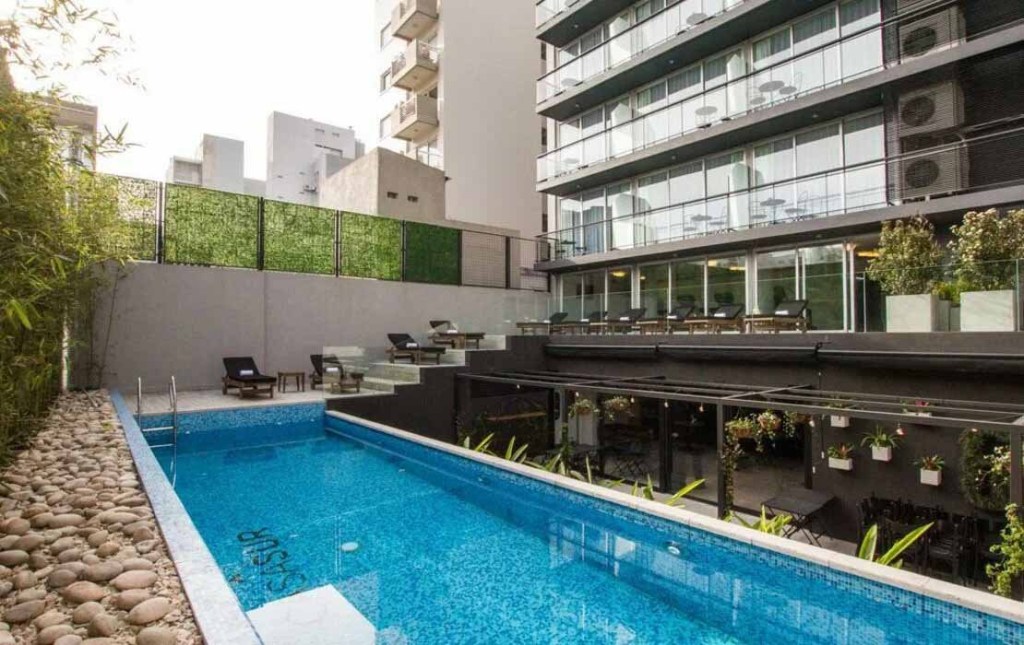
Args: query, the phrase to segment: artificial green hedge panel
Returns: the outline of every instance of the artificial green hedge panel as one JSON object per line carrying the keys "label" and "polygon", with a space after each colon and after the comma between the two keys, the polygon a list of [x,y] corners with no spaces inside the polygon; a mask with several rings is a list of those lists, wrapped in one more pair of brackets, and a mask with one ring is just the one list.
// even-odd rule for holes
{"label": "artificial green hedge panel", "polygon": [[334,274],[334,239],[335,211],[317,207],[264,200],[264,269],[271,270],[323,274]]}
{"label": "artificial green hedge panel", "polygon": [[405,279],[409,281],[429,283],[457,285],[460,281],[459,261],[460,247],[459,231],[457,229],[407,222],[406,227],[406,254]]}
{"label": "artificial green hedge panel", "polygon": [[341,228],[341,274],[346,276],[395,280],[402,280],[402,261],[401,257],[402,221],[343,212]]}
{"label": "artificial green hedge panel", "polygon": [[246,268],[257,268],[258,226],[258,197],[228,193],[189,186],[167,184],[165,195],[165,238],[165,260],[171,263],[211,265]]}
{"label": "artificial green hedge panel", "polygon": [[118,256],[127,256],[134,260],[156,261],[158,207],[159,183],[148,180],[107,175],[108,180],[113,182],[117,197],[118,223],[111,233],[109,242]]}

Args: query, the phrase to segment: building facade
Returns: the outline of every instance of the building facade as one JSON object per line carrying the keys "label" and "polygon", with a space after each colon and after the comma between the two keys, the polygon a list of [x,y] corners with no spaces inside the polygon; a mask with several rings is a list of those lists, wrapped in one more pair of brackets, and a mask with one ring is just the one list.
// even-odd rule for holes
{"label": "building facade", "polygon": [[541,49],[534,37],[532,8],[529,3],[468,0],[376,0],[375,23],[380,43],[380,83],[379,87],[380,145],[442,170],[447,179],[445,198],[447,215],[458,220],[520,231],[525,237],[542,233],[544,201],[534,191],[534,167],[536,155],[541,151],[543,120],[533,113],[533,80],[541,70]]}
{"label": "building facade", "polygon": [[261,196],[264,192],[264,182],[244,177],[244,141],[208,134],[204,134],[193,158],[175,156],[171,158],[166,175],[166,182],[198,186],[221,191]]}
{"label": "building facade", "polygon": [[777,0],[543,1],[537,4],[537,37],[549,47],[548,68],[537,84],[537,113],[549,119],[549,146],[537,159],[537,189],[551,200],[556,222],[543,240],[548,259],[540,265],[556,275],[554,307],[574,315],[644,306],[650,316],[686,303],[706,312],[722,304],[743,303],[748,313],[771,312],[783,299],[808,299],[814,329],[844,331],[879,329],[880,294],[863,275],[884,221],[921,213],[935,222],[941,233],[967,211],[1024,204],[1024,84],[1007,81],[1024,77],[1024,5],[1014,0],[974,3],[946,0],[860,0],[792,2]]}
{"label": "building facade", "polygon": [[336,126],[275,111],[268,117],[267,148],[266,198],[313,205],[319,205],[318,194],[327,178],[364,154],[364,144],[357,139],[353,129]]}

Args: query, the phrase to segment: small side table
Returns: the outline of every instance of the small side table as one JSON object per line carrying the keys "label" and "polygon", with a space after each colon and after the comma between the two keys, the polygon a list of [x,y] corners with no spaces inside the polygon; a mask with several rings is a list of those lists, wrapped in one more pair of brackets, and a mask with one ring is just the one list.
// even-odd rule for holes
{"label": "small side table", "polygon": [[305,391],[305,386],[306,376],[304,371],[281,371],[277,372],[278,391],[282,393],[286,392],[288,379],[294,379],[295,386],[297,391]]}

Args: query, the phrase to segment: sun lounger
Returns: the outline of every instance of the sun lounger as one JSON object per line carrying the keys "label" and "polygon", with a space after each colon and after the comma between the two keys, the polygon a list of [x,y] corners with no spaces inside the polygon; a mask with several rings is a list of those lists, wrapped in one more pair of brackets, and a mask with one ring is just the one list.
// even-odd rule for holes
{"label": "sun lounger", "polygon": [[392,345],[387,351],[389,356],[389,362],[394,363],[400,359],[407,359],[414,364],[421,364],[426,357],[433,357],[436,363],[440,365],[440,356],[445,353],[445,347],[429,346],[422,346],[410,335],[406,333],[389,333],[388,338]]}
{"label": "sun lounger", "polygon": [[522,335],[533,334],[540,332],[547,334],[555,333],[553,328],[563,322],[568,314],[565,312],[558,312],[553,314],[546,319],[541,321],[516,322],[516,325]]}
{"label": "sun lounger", "polygon": [[319,386],[323,387],[325,385],[332,391],[342,391],[354,389],[356,393],[360,392],[362,379],[346,373],[343,364],[334,355],[311,354],[310,359],[314,370],[310,375],[311,388],[315,389]]}
{"label": "sun lounger", "polygon": [[621,333],[627,333],[635,329],[639,320],[641,319],[646,311],[646,307],[630,309],[615,317],[610,317],[607,321],[591,324],[591,333],[604,333],[608,334]]}
{"label": "sun lounger", "polygon": [[656,318],[638,320],[637,325],[641,334],[670,334],[677,330],[684,329],[682,323],[692,316],[695,309],[694,305],[680,305],[664,316]]}
{"label": "sun lounger", "polygon": [[725,330],[743,331],[744,321],[742,314],[745,305],[739,304],[731,304],[718,307],[708,316],[687,319],[681,324],[691,335],[697,330],[703,330],[709,333],[718,334]]}
{"label": "sun lounger", "polygon": [[599,323],[603,321],[607,315],[607,311],[594,311],[578,321],[569,321],[561,323],[552,327],[552,333],[573,334],[590,334],[592,323]]}
{"label": "sun lounger", "polygon": [[454,349],[465,349],[472,343],[476,349],[479,349],[480,343],[485,337],[485,333],[481,332],[465,332],[461,331],[453,324],[449,321],[445,320],[431,320],[430,324],[432,331],[430,339],[433,344],[443,346],[448,346]]}
{"label": "sun lounger", "polygon": [[254,396],[261,394],[268,394],[272,399],[277,379],[273,376],[265,375],[260,372],[253,357],[228,357],[222,358],[226,373],[222,380],[222,393],[226,395],[229,389],[238,389],[239,397]]}
{"label": "sun lounger", "polygon": [[757,315],[744,317],[747,332],[766,331],[772,333],[778,333],[785,330],[795,330],[806,334],[807,328],[807,319],[804,315],[807,307],[807,300],[789,300],[779,304],[771,315]]}

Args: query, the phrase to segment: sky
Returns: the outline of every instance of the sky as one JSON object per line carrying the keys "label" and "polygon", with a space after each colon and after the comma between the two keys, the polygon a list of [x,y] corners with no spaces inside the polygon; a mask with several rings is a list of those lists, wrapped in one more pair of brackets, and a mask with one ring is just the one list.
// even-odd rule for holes
{"label": "sky", "polygon": [[[370,149],[377,140],[377,40],[371,0],[173,0],[80,0],[87,6],[115,11],[123,33],[135,42],[117,65],[132,71],[144,87],[132,88],[95,73],[72,73],[60,79],[72,94],[99,108],[100,125],[115,131],[127,122],[127,140],[137,147],[99,161],[100,171],[163,180],[171,156],[193,157],[203,132],[244,140],[246,177],[265,179],[267,116],[274,110],[354,129]],[[15,0],[0,0],[0,17],[7,15]]]}

